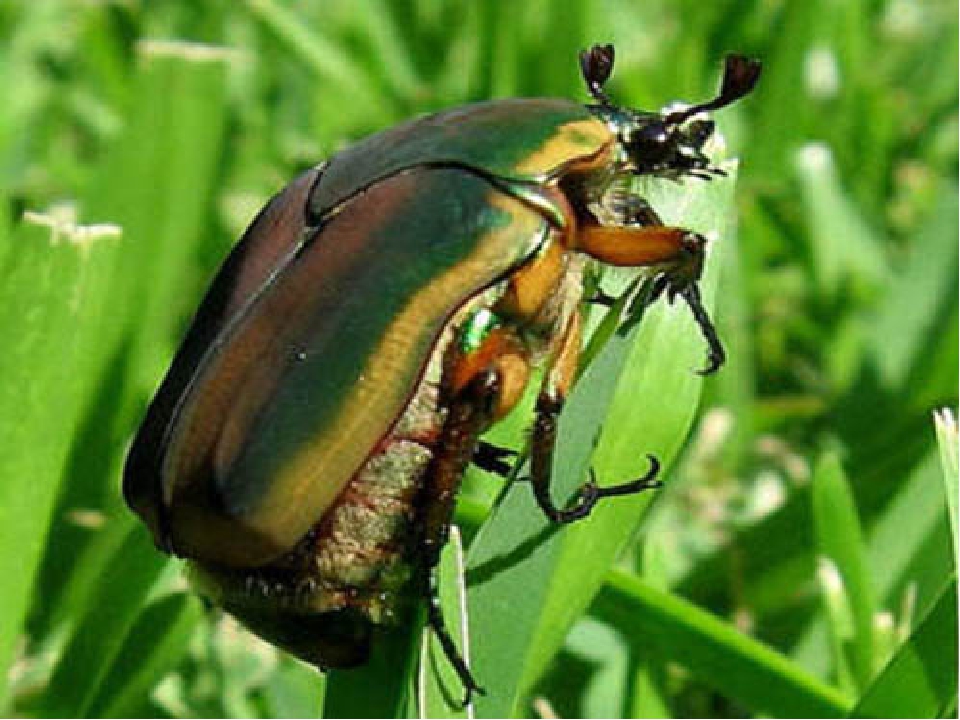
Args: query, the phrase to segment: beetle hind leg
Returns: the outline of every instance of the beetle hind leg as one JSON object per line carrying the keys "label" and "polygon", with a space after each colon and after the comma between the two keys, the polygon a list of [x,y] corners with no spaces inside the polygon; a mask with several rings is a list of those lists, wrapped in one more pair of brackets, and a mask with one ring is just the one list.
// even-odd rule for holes
{"label": "beetle hind leg", "polygon": [[470,704],[473,693],[485,696],[485,690],[476,680],[451,635],[444,619],[439,596],[438,578],[435,567],[428,573],[429,581],[427,592],[427,607],[428,623],[440,644],[445,656],[457,674],[464,692],[461,706],[465,707]]}
{"label": "beetle hind leg", "polygon": [[489,368],[476,373],[455,394],[437,446],[437,453],[427,474],[421,496],[419,528],[421,541],[419,551],[423,553],[418,580],[421,592],[427,603],[428,622],[436,636],[447,659],[456,672],[464,689],[464,705],[468,704],[473,693],[484,693],[456,645],[445,623],[439,597],[437,569],[442,549],[447,540],[456,496],[464,471],[477,449],[479,436],[493,420],[501,393],[501,380],[496,370]]}

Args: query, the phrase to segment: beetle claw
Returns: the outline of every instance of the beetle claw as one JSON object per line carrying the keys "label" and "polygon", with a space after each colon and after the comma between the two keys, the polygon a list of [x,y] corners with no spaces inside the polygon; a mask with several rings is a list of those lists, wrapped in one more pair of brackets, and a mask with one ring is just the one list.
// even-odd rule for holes
{"label": "beetle claw", "polygon": [[472,695],[475,693],[481,696],[485,696],[486,692],[484,688],[472,681],[471,677],[471,683],[466,685],[464,689],[464,694],[461,706],[461,709],[466,709],[472,702]]}
{"label": "beetle claw", "polygon": [[708,345],[707,366],[696,372],[702,376],[713,374],[725,363],[726,354],[715,327],[706,310],[703,306],[698,286],[694,282],[680,291],[680,295],[688,305],[701,332]]}
{"label": "beetle claw", "polygon": [[519,453],[508,448],[501,447],[485,441],[480,441],[473,455],[472,463],[481,469],[507,478],[513,470],[513,462],[517,457]]}
{"label": "beetle claw", "polygon": [[614,306],[618,299],[617,297],[613,296],[598,288],[591,297],[587,298],[588,303],[599,305],[604,307],[611,308]]}

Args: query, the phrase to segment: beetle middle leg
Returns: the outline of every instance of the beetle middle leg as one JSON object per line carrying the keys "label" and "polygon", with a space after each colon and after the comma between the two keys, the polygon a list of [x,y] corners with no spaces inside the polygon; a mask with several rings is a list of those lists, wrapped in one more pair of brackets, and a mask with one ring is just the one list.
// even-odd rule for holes
{"label": "beetle middle leg", "polygon": [[[725,362],[725,352],[715,327],[703,304],[697,284],[702,274],[707,240],[702,235],[682,228],[666,226],[660,224],[612,226],[601,225],[592,218],[584,218],[576,235],[576,249],[604,263],[624,267],[662,267],[662,272],[655,282],[652,300],[665,293],[671,303],[678,295],[687,304],[708,346],[707,366],[698,372],[704,375],[714,373]],[[646,212],[638,220],[657,218],[646,213],[649,206],[644,205],[637,208]]]}
{"label": "beetle middle leg", "polygon": [[555,349],[537,401],[535,422],[531,442],[531,479],[535,497],[541,509],[550,520],[557,523],[568,523],[586,517],[601,498],[631,494],[662,486],[656,478],[659,470],[659,463],[654,456],[648,455],[651,467],[644,476],[632,481],[608,487],[599,487],[591,471],[591,479],[580,488],[576,501],[571,507],[561,509],[556,506],[550,494],[553,459],[557,438],[557,422],[567,395],[575,377],[580,347],[580,322],[578,313],[573,311],[559,344]]}

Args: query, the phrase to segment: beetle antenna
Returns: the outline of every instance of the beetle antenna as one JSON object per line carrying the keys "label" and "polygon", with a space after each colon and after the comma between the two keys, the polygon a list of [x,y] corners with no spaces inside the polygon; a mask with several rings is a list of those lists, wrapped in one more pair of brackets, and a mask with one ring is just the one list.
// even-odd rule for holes
{"label": "beetle antenna", "polygon": [[696,114],[719,109],[737,101],[751,92],[755,86],[760,76],[762,67],[761,63],[757,60],[740,55],[728,55],[725,59],[724,72],[720,90],[716,97],[707,102],[699,104],[668,114],[665,119],[666,124],[679,124]]}
{"label": "beetle antenna", "polygon": [[582,75],[592,96],[600,105],[608,107],[612,104],[609,98],[603,90],[603,86],[612,74],[615,56],[614,46],[610,44],[594,45],[588,50],[582,50],[579,55],[580,66]]}

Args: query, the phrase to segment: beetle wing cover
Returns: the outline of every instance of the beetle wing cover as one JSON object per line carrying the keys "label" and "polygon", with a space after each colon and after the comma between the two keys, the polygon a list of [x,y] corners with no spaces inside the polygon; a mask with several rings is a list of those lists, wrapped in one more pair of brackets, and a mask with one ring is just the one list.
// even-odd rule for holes
{"label": "beetle wing cover", "polygon": [[198,310],[173,362],[151,404],[126,460],[123,491],[128,504],[140,514],[155,531],[159,523],[156,513],[161,503],[161,466],[166,440],[178,402],[197,372],[198,365],[218,337],[290,256],[294,255],[304,238],[306,201],[319,173],[319,169],[311,169],[298,177],[279,193],[263,208],[223,263]]}
{"label": "beetle wing cover", "polygon": [[561,173],[569,165],[602,152],[613,140],[609,130],[583,106],[567,100],[542,98],[526,99],[520,98],[473,104],[419,118],[371,136],[341,152],[332,159],[310,203],[310,215],[318,218],[358,191],[404,169],[425,165],[454,165],[474,170],[482,174],[510,181],[542,182]]}
{"label": "beetle wing cover", "polygon": [[262,565],[293,547],[314,525],[391,428],[411,397],[443,327],[459,307],[530,257],[539,248],[549,228],[543,216],[476,175],[457,169],[419,168],[387,178],[347,201],[281,269],[231,323],[214,337],[186,386],[160,390],[178,395],[154,401],[176,406],[161,428],[146,426],[143,432],[163,439],[154,467],[127,467],[160,476],[160,508],[152,528],[159,536],[168,535],[178,555],[234,566]]}

